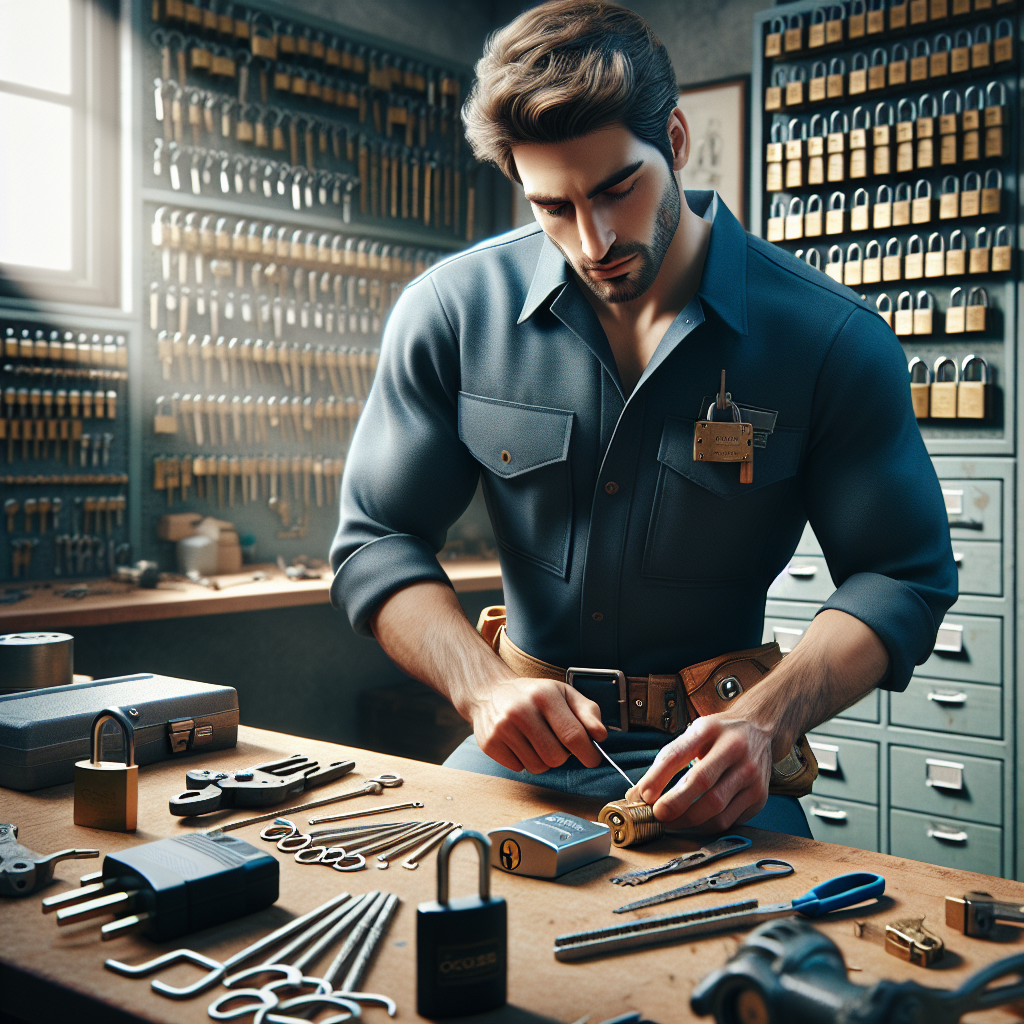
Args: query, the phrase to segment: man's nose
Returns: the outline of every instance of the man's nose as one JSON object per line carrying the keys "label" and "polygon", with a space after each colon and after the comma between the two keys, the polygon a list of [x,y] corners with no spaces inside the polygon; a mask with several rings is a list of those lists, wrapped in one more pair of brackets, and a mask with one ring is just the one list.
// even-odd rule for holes
{"label": "man's nose", "polygon": [[591,211],[580,211],[577,216],[578,228],[580,235],[583,256],[592,263],[596,263],[603,259],[616,239],[616,235],[610,224],[605,222]]}

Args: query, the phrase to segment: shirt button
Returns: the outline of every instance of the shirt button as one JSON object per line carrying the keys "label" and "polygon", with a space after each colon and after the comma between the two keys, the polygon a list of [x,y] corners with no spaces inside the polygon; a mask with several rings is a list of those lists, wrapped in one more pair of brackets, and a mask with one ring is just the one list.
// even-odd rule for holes
{"label": "shirt button", "polygon": [[603,620],[603,613],[599,612],[600,611],[596,611],[592,613],[592,618],[595,622],[599,622]]}
{"label": "shirt button", "polygon": [[502,462],[508,464],[511,460],[511,454],[507,450],[503,450],[500,455]]}
{"label": "shirt button", "polygon": [[619,485],[614,481],[610,481],[605,484],[605,490],[608,495],[613,495],[619,490]]}

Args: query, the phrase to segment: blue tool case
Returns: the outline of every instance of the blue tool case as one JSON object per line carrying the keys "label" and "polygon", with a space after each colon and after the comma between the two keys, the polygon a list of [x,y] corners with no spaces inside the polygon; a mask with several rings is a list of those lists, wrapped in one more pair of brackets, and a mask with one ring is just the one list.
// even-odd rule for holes
{"label": "blue tool case", "polygon": [[[107,707],[119,707],[134,726],[135,764],[146,765],[190,753],[232,748],[236,745],[239,716],[237,691],[231,687],[144,673],[0,696],[0,786],[25,792],[73,781],[75,762],[90,757],[90,726],[96,714]],[[111,729],[109,743],[104,732],[102,758],[106,760],[124,760],[120,729]]]}

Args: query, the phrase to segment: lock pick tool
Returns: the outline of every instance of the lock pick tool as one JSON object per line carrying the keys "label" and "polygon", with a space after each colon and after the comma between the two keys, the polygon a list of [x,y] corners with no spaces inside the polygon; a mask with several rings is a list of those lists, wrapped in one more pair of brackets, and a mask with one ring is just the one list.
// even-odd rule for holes
{"label": "lock pick tool", "polygon": [[790,901],[758,907],[758,900],[748,900],[682,914],[645,919],[611,927],[562,935],[555,939],[553,954],[558,961],[577,961],[670,943],[703,938],[713,934],[749,928],[774,918],[798,914],[814,918],[879,897],[884,893],[885,879],[876,873],[855,872],[829,879]]}

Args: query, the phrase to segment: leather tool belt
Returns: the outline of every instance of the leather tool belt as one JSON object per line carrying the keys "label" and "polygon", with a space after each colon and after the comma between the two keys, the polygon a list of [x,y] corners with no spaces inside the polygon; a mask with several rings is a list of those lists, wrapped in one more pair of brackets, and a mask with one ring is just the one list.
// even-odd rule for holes
{"label": "leather tool belt", "polygon": [[[673,674],[626,676],[618,669],[574,668],[564,669],[533,657],[520,649],[507,637],[505,606],[489,606],[482,611],[476,628],[501,658],[518,676],[563,681],[599,705],[604,725],[611,730],[627,731],[632,727],[645,727],[671,734],[680,734],[698,717],[727,710],[736,697],[759,682],[784,658],[777,643],[730,653],[684,668]],[[805,736],[801,736],[788,755],[772,767],[770,794],[800,796],[808,794],[818,773],[817,763]]]}

